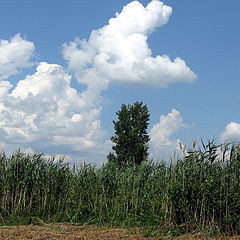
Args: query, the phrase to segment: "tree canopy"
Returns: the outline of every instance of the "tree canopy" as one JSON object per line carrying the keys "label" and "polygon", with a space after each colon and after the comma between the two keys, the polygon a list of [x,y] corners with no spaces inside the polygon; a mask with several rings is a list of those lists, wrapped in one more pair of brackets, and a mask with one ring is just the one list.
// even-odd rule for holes
{"label": "tree canopy", "polygon": [[116,154],[109,154],[108,159],[115,159],[119,165],[123,167],[129,165],[139,165],[142,161],[147,160],[148,156],[148,143],[150,139],[147,130],[150,116],[149,111],[147,105],[144,105],[143,102],[136,102],[131,105],[129,103],[128,105],[122,104],[121,109],[116,113],[118,118],[117,121],[113,121],[115,131],[115,135],[110,138],[114,144],[112,148]]}

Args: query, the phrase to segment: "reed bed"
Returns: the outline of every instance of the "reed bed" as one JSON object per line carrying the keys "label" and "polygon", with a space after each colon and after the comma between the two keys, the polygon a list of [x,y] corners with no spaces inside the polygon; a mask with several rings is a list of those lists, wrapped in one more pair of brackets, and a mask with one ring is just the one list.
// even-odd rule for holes
{"label": "reed bed", "polygon": [[138,166],[133,166],[121,169],[113,162],[108,162],[99,169],[91,165],[73,166],[66,163],[62,160],[56,160],[52,158],[47,158],[42,154],[28,154],[18,151],[8,157],[2,152],[0,156],[0,224],[21,223],[32,223],[33,219],[41,219],[45,221],[65,221],[77,223],[94,223],[107,225],[136,226],[158,226],[165,229],[177,228],[184,232],[207,228],[216,231],[229,234],[240,233],[240,154],[239,147],[234,145],[228,145],[219,153],[219,148],[224,146],[218,146],[212,141],[200,148],[189,149],[184,157],[168,164],[162,161],[147,161]]}

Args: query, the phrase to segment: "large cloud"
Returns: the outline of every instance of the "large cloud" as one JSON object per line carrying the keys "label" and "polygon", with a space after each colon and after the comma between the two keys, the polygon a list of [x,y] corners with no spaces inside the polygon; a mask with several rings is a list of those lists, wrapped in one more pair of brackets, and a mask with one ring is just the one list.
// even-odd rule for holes
{"label": "large cloud", "polygon": [[221,141],[224,142],[231,141],[235,141],[240,142],[240,124],[235,122],[231,122],[227,124],[224,131],[221,135]]}
{"label": "large cloud", "polygon": [[31,42],[25,40],[18,34],[17,33],[10,41],[6,40],[0,40],[0,80],[5,79],[12,75],[17,73],[19,69],[25,67],[29,66],[30,62],[29,61],[34,51],[34,44]]}
{"label": "large cloud", "polygon": [[100,126],[99,116],[101,109],[96,98],[90,99],[95,102],[95,107],[89,100],[88,90],[80,93],[70,86],[71,76],[68,75],[61,66],[43,62],[38,65],[35,73],[18,82],[17,86],[11,91],[9,90],[10,84],[5,80],[4,91],[2,91],[0,97],[1,101],[0,110],[0,128],[2,141],[15,147],[30,148],[48,153],[59,154],[57,153],[78,155],[80,160],[83,152],[86,158],[87,152],[102,155],[107,150],[102,147],[104,134]]}
{"label": "large cloud", "polygon": [[[125,6],[121,12],[117,14],[115,18],[110,19],[108,24],[99,30],[93,30],[88,41],[78,39],[68,44],[64,44],[63,55],[68,62],[68,68],[81,83],[86,85],[86,90],[80,92],[71,86],[72,76],[60,65],[43,62],[36,64],[36,72],[25,77],[14,85],[10,81],[9,76],[17,73],[23,68],[31,65],[30,60],[34,52],[34,44],[17,35],[9,40],[0,40],[0,130],[1,138],[0,147],[10,150],[19,147],[31,151],[42,151],[48,154],[64,154],[74,161],[78,160],[95,162],[104,159],[111,145],[106,138],[105,133],[101,128],[100,115],[102,107],[102,91],[108,87],[110,82],[137,84],[161,87],[166,86],[172,82],[190,82],[194,80],[195,75],[181,58],[177,58],[173,61],[167,56],[152,56],[152,52],[147,43],[148,35],[158,27],[167,23],[172,12],[171,8],[159,1],[155,0],[144,7],[136,0]],[[154,126],[150,133],[152,138],[151,145],[156,154],[159,147],[176,145],[177,141],[169,139],[173,133],[183,126],[182,119],[176,109],[166,116],[161,116],[160,123]]]}
{"label": "large cloud", "polygon": [[150,131],[150,139],[151,137],[150,144],[151,156],[155,159],[160,159],[169,158],[170,153],[172,155],[179,151],[179,148],[180,140],[178,139],[171,140],[172,135],[176,133],[177,131],[186,126],[186,124],[184,124],[183,119],[178,111],[174,109],[172,109],[172,111],[165,116],[165,115],[160,116],[160,118],[159,123],[155,124]]}
{"label": "large cloud", "polygon": [[103,89],[107,87],[108,83],[112,81],[116,81],[121,83],[142,84],[151,86],[164,87],[173,82],[192,82],[196,76],[181,58],[177,58],[172,61],[167,55],[153,57],[151,50],[147,43],[148,35],[158,27],[167,23],[172,11],[171,7],[164,5],[161,1],[154,0],[145,7],[137,1],[133,1],[124,7],[121,13],[117,13],[115,18],[110,19],[108,25],[97,30],[93,30],[88,41],[77,38],[75,41],[68,44],[64,44],[63,53],[64,57],[69,63],[69,69],[77,74],[78,81],[95,87],[97,81],[99,89]]}

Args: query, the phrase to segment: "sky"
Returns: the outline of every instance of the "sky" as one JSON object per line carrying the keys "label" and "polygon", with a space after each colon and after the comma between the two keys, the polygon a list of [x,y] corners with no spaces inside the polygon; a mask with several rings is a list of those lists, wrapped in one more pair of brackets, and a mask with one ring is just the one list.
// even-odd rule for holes
{"label": "sky", "polygon": [[8,153],[20,148],[27,152],[43,152],[48,155],[64,155],[67,161],[79,163],[86,162],[97,164],[103,163],[112,146],[110,138],[114,133],[112,121],[116,118],[116,113],[123,104],[131,104],[138,100],[147,104],[151,115],[149,127],[150,143],[150,158],[168,160],[175,152],[179,153],[179,142],[188,145],[195,139],[198,143],[202,139],[206,141],[216,138],[218,142],[240,141],[240,113],[238,106],[240,99],[239,89],[240,61],[240,33],[239,29],[240,17],[238,13],[240,6],[240,0],[232,0],[228,2],[222,0],[200,1],[185,0],[147,1],[131,1],[91,0],[87,1],[67,0],[36,1],[30,0],[10,0],[1,2],[0,13],[0,149]]}

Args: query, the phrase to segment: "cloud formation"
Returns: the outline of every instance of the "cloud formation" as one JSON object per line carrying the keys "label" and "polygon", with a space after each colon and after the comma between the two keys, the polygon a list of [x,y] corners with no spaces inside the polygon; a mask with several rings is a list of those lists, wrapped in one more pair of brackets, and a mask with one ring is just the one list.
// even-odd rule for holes
{"label": "cloud formation", "polygon": [[70,86],[71,76],[66,73],[62,67],[58,65],[41,62],[37,67],[35,73],[18,82],[17,86],[11,91],[8,90],[9,85],[5,87],[5,91],[0,96],[1,100],[0,111],[1,109],[0,122],[0,126],[2,139],[9,144],[20,145],[24,148],[34,148],[49,153],[53,150],[53,153],[60,153],[67,154],[84,151],[90,151],[94,149],[95,153],[103,151],[102,145],[100,146],[104,133],[101,129],[100,125],[99,116],[101,110],[100,106],[96,104],[95,108],[90,107],[87,103],[87,96],[86,92],[78,93],[77,90]]}
{"label": "cloud formation", "polygon": [[178,111],[172,108],[171,112],[166,115],[161,115],[160,118],[159,123],[155,124],[150,131],[149,135],[151,139],[150,142],[151,157],[155,159],[163,159],[167,157],[169,157],[170,153],[172,156],[174,153],[179,151],[179,147],[180,141],[179,139],[172,140],[171,138],[173,134],[174,134],[179,130],[185,127],[187,125],[183,123],[183,119]]}
{"label": "cloud formation", "polygon": [[220,138],[221,136],[221,141],[224,142],[231,141],[235,141],[240,142],[240,124],[235,122],[231,122],[227,124],[224,131],[221,135]]}
{"label": "cloud formation", "polygon": [[171,7],[165,5],[161,2],[157,0],[153,0],[145,7],[137,1],[134,1],[125,6],[120,13],[117,13],[115,18],[111,18],[107,25],[97,30],[93,30],[90,36],[89,40],[80,40],[78,37],[75,41],[63,45],[63,56],[68,61],[70,70],[76,73],[79,82],[96,87],[96,81],[99,89],[103,89],[107,87],[109,82],[114,82],[133,84],[139,84],[157,87],[164,87],[173,82],[191,82],[197,77],[186,64],[185,61],[178,57],[172,61],[167,55],[153,57],[147,42],[149,34],[159,27],[167,23],[172,13]]}
{"label": "cloud formation", "polygon": [[22,68],[27,67],[30,65],[30,59],[32,56],[35,48],[33,43],[29,41],[27,41],[20,36],[20,34],[16,34],[12,39],[8,40],[4,40],[0,39],[0,80],[6,79],[10,76],[19,72],[17,71]]}
{"label": "cloud formation", "polygon": [[[135,0],[124,7],[121,12],[116,14],[116,17],[110,19],[107,25],[97,30],[93,30],[88,40],[82,40],[78,38],[74,41],[63,45],[63,57],[68,63],[68,72],[60,65],[43,62],[35,64],[36,72],[19,80],[15,86],[8,77],[19,72],[23,68],[34,65],[30,62],[34,52],[34,44],[24,39],[18,34],[9,40],[0,40],[0,129],[1,139],[0,146],[10,150],[18,148],[44,152],[48,154],[64,154],[74,161],[96,161],[103,160],[112,146],[101,127],[100,116],[102,108],[102,91],[108,87],[113,82],[160,87],[164,87],[173,82],[192,82],[196,76],[181,58],[171,59],[167,56],[153,56],[147,42],[149,34],[159,27],[167,23],[172,12],[170,7],[157,0],[153,0],[145,7]],[[164,146],[174,146],[177,142],[169,138],[173,133],[183,126],[183,121],[178,111],[174,110],[166,116],[161,116],[159,123],[154,126],[150,133],[152,148],[155,153]],[[71,86],[72,77],[69,72],[78,79],[79,83],[86,85],[86,90],[79,91]]]}

